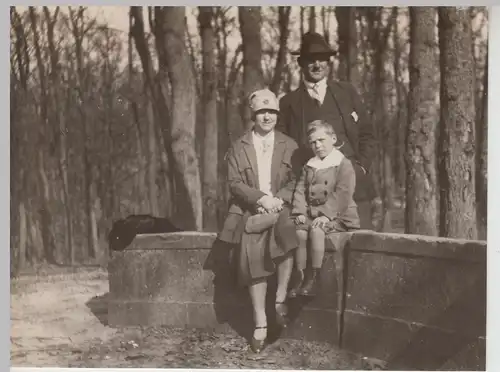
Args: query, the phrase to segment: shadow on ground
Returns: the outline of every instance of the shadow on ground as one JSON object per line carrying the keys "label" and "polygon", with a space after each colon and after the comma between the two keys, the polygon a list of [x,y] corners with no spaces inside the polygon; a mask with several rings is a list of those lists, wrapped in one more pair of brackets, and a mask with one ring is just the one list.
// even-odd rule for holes
{"label": "shadow on ground", "polygon": [[96,317],[102,325],[108,326],[108,302],[109,292],[102,295],[92,297],[88,302],[87,300],[86,305]]}

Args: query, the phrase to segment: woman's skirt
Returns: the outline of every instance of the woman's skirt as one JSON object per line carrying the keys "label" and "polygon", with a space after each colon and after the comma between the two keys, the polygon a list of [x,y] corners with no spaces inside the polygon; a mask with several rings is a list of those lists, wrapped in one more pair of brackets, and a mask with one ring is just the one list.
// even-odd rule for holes
{"label": "woman's skirt", "polygon": [[276,271],[277,264],[298,246],[298,239],[296,233],[296,227],[293,221],[290,217],[290,209],[284,208],[280,213],[276,222],[266,229],[261,232],[255,233],[250,233],[243,231],[240,248],[238,278],[239,285],[245,286],[274,274]]}

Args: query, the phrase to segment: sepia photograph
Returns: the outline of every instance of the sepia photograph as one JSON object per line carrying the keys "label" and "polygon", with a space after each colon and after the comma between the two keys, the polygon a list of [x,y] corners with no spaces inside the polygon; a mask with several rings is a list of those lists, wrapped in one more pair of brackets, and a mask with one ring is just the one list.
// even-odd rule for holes
{"label": "sepia photograph", "polygon": [[160,368],[278,370],[448,370],[485,371],[487,362],[488,90],[490,6],[122,6],[73,5],[69,6],[10,6],[10,362],[12,367],[45,368]]}

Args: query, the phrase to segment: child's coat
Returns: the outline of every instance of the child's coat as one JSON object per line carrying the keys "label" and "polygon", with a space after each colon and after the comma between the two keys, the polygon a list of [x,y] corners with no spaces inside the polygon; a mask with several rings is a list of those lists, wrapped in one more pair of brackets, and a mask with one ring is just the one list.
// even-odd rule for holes
{"label": "child's coat", "polygon": [[351,161],[335,148],[327,157],[322,160],[317,157],[313,157],[303,166],[301,175],[294,191],[292,215],[306,215],[306,223],[297,227],[305,230],[316,217],[325,216],[331,221],[325,227],[325,232],[346,231],[360,228],[360,222],[356,204],[353,199],[356,182],[355,172]]}

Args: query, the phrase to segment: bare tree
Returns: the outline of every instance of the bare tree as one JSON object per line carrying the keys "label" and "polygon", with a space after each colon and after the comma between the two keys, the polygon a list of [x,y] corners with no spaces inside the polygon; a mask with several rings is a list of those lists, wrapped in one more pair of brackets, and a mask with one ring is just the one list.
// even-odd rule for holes
{"label": "bare tree", "polygon": [[473,239],[477,237],[476,217],[475,186],[474,132],[475,126],[475,111],[473,61],[471,49],[472,41],[470,19],[467,11],[456,7],[438,7],[441,69],[441,114],[439,148],[440,219],[440,236],[459,238]]}
{"label": "bare tree", "polygon": [[60,61],[60,51],[56,44],[54,29],[58,18],[60,8],[57,6],[52,17],[48,8],[44,5],[43,9],[47,23],[47,32],[51,71],[50,72],[50,81],[51,101],[53,104],[52,112],[56,115],[54,119],[57,124],[56,136],[58,137],[59,147],[59,162],[58,162],[63,191],[62,191],[65,221],[65,247],[68,251],[71,264],[74,265],[73,230],[71,212],[71,207],[69,199],[68,158],[67,134],[68,132],[64,109],[61,103],[63,102],[61,82],[62,73]]}
{"label": "bare tree", "polygon": [[393,37],[394,59],[393,63],[396,105],[395,125],[394,146],[394,172],[393,172],[398,189],[404,189],[406,180],[405,149],[407,118],[407,99],[408,95],[406,89],[402,76],[404,69],[404,65],[402,61],[403,53],[403,41],[399,29],[399,22],[394,23]]}
{"label": "bare tree", "polygon": [[273,78],[270,86],[270,90],[274,92],[277,96],[284,76],[286,61],[287,45],[289,34],[289,23],[290,19],[291,7],[289,6],[285,7],[281,6],[278,9],[278,20],[280,35],[279,49],[274,72]]}
{"label": "bare tree", "polygon": [[301,6],[300,7],[300,35],[301,37],[304,35],[305,31],[305,7]]}
{"label": "bare tree", "polygon": [[203,66],[203,90],[202,109],[204,121],[203,164],[203,198],[204,202],[203,225],[205,230],[212,231],[218,231],[217,211],[218,161],[218,136],[217,113],[217,90],[215,52],[215,41],[214,30],[212,24],[214,13],[212,7],[199,7],[199,14],[198,19],[202,44]]}
{"label": "bare tree", "polygon": [[316,17],[316,10],[315,6],[310,6],[309,9],[309,31],[312,32],[316,32],[316,24],[317,26]]}
{"label": "bare tree", "polygon": [[38,130],[38,173],[41,187],[43,191],[38,209],[40,215],[41,227],[41,243],[43,246],[45,257],[49,263],[56,263],[55,250],[55,246],[51,232],[51,222],[52,218],[49,211],[50,199],[50,190],[49,181],[46,170],[45,160],[46,146],[47,142],[46,137],[49,124],[48,110],[49,104],[49,98],[47,92],[47,84],[46,71],[42,55],[42,47],[40,41],[40,35],[37,27],[39,16],[33,7],[29,7],[29,11],[37,64],[40,87],[40,94],[41,98],[40,105],[40,126]]}
{"label": "bare tree", "polygon": [[331,7],[321,7],[321,14],[323,29],[323,34],[328,45],[329,43],[330,45],[330,21]]}
{"label": "bare tree", "polygon": [[339,79],[349,81],[358,89],[360,88],[360,77],[358,65],[357,31],[355,20],[356,20],[356,11],[355,7],[335,7],[335,15],[337,20],[338,28],[339,62],[339,66],[337,74]]}
{"label": "bare tree", "polygon": [[196,112],[196,91],[194,78],[188,53],[185,44],[185,24],[184,19],[185,7],[169,7],[158,8],[156,20],[164,41],[161,52],[164,54],[172,91],[171,145],[176,165],[176,175],[182,182],[189,200],[189,214],[187,218],[187,227],[198,231],[202,230],[202,207],[201,186],[198,161],[195,148]]}
{"label": "bare tree", "polygon": [[406,158],[407,162],[405,228],[406,233],[436,236],[438,235],[435,144],[435,129],[439,118],[436,97],[436,91],[435,76],[437,72],[436,67],[438,63],[435,47],[436,34],[435,30],[436,24],[436,13],[434,7],[410,7],[410,88],[409,111],[409,124],[407,130]]}
{"label": "bare tree", "polygon": [[477,160],[476,164],[476,193],[477,213],[478,235],[479,239],[486,239],[487,231],[487,177],[488,161],[487,152],[488,114],[488,60],[489,54],[487,51],[483,78],[482,113],[481,117],[476,126],[476,146],[477,150],[476,155]]}
{"label": "bare tree", "polygon": [[11,99],[10,104],[11,140],[11,211],[18,211],[18,213],[11,213],[11,244],[10,257],[11,277],[15,277],[26,265],[28,241],[28,231],[26,219],[26,209],[24,201],[28,192],[28,181],[26,175],[28,171],[29,164],[23,163],[21,150],[26,142],[26,133],[28,132],[23,124],[22,109],[26,102],[30,60],[27,50],[27,37],[19,14],[13,5],[10,9],[11,31],[11,43],[13,47],[11,54],[11,70],[10,93]]}
{"label": "bare tree", "polygon": [[243,101],[244,107],[243,116],[246,129],[251,128],[252,124],[250,109],[248,105],[248,95],[254,91],[264,87],[264,80],[261,63],[262,57],[262,52],[260,31],[261,29],[261,7],[250,7],[242,6],[237,8],[239,13],[240,30],[242,38],[243,52],[243,93],[245,98]]}
{"label": "bare tree", "polygon": [[72,27],[71,30],[75,43],[77,88],[79,101],[78,108],[82,125],[83,143],[83,154],[82,158],[84,171],[83,173],[84,181],[85,205],[86,217],[88,252],[89,257],[96,258],[96,251],[98,247],[98,243],[95,239],[97,227],[95,221],[94,208],[94,184],[92,166],[90,158],[91,149],[90,148],[90,132],[88,114],[86,107],[88,90],[85,67],[83,44],[85,36],[93,26],[93,23],[86,24],[84,19],[85,7],[80,6],[76,11],[70,8],[70,19]]}

